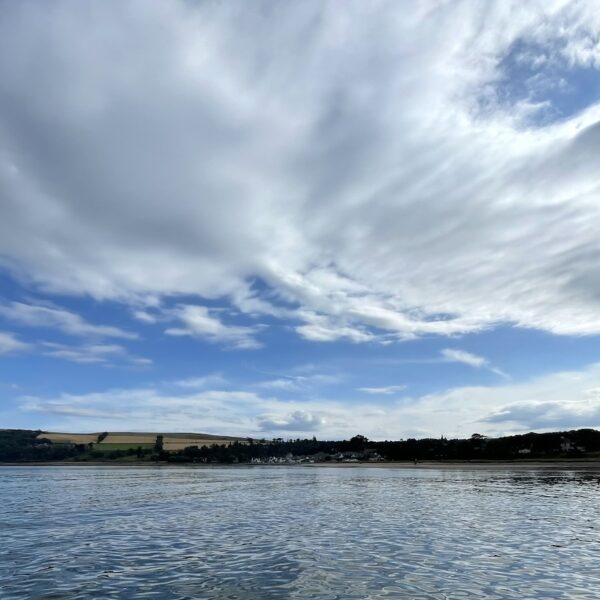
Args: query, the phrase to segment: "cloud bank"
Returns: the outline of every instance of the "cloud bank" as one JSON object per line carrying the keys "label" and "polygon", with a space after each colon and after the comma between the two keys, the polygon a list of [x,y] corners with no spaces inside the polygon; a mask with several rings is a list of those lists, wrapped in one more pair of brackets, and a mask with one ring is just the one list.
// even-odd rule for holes
{"label": "cloud bank", "polygon": [[[581,69],[598,69],[600,18],[595,2],[425,2],[401,8],[394,2],[305,2],[283,6],[273,1],[213,3],[114,1],[79,3],[11,2],[0,7],[0,265],[26,284],[43,290],[128,302],[147,323],[157,318],[145,310],[179,294],[199,299],[180,309],[181,324],[166,329],[172,335],[192,335],[241,349],[259,346],[255,328],[226,323],[199,300],[217,299],[250,316],[290,320],[299,336],[315,341],[385,342],[428,335],[455,336],[506,323],[567,335],[600,334],[600,213],[599,192],[600,110],[593,96],[574,113],[562,100],[560,118],[538,120],[542,106],[559,105],[554,78],[574,82]],[[124,337],[123,332],[86,325],[50,308],[5,307],[20,323],[43,318],[66,330]],[[553,70],[544,69],[545,89],[536,75],[552,56],[561,57]],[[515,64],[526,65],[528,75],[515,84]]]}
{"label": "cloud bank", "polygon": [[[343,439],[361,433],[372,439],[395,439],[411,437],[467,437],[476,432],[489,435],[600,426],[600,362],[580,371],[566,371],[535,378],[522,383],[507,383],[495,386],[463,386],[420,396],[401,393],[394,401],[356,398],[352,403],[330,399],[314,390],[289,399],[279,398],[273,389],[258,393],[252,389],[238,388],[218,375],[201,377],[197,381],[175,382],[128,389],[116,389],[84,394],[61,394],[55,397],[27,396],[19,398],[21,409],[43,418],[42,428],[49,430],[93,431],[114,430],[198,431],[257,437],[291,437],[316,435],[321,439]],[[220,388],[205,388],[218,382]]]}

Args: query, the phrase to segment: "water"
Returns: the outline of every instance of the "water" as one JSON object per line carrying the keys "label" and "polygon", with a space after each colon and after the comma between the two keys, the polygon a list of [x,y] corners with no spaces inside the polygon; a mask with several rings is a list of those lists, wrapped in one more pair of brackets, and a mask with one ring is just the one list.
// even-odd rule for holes
{"label": "water", "polygon": [[0,598],[5,599],[104,599],[119,598],[206,599],[463,598],[600,598],[600,473],[557,471],[497,471],[366,468],[239,467],[225,468],[162,467],[0,467]]}

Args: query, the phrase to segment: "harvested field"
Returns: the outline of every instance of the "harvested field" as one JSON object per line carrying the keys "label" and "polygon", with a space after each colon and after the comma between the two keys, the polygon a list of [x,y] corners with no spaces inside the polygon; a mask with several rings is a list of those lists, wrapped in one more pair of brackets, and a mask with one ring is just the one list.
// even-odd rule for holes
{"label": "harvested field", "polygon": [[196,446],[201,447],[206,446],[210,446],[214,444],[221,445],[227,445],[237,440],[241,443],[247,443],[247,440],[234,438],[199,438],[188,437],[188,438],[169,436],[165,436],[163,440],[163,450],[168,451],[175,451],[184,449],[191,446]]}
{"label": "harvested field", "polygon": [[203,433],[165,433],[164,436],[172,441],[184,439],[183,440],[193,439],[194,440],[214,440],[222,441],[224,440],[228,442],[239,441],[246,441],[248,438],[242,438],[238,437]]}
{"label": "harvested field", "polygon": [[221,436],[201,433],[197,434],[191,433],[170,433],[166,434],[141,432],[142,433],[128,432],[109,433],[101,442],[97,443],[99,433],[83,434],[59,433],[43,433],[38,436],[49,439],[55,443],[68,443],[81,444],[93,443],[96,450],[107,452],[114,450],[126,450],[139,447],[146,449],[154,447],[158,435],[163,435],[163,450],[168,451],[175,451],[184,449],[191,446],[205,447],[215,444],[220,445],[227,445],[236,441],[240,443],[248,443],[246,438],[239,438],[231,436]]}
{"label": "harvested field", "polygon": [[150,449],[154,448],[155,444],[147,443],[101,443],[96,445],[94,449],[97,451],[109,452],[115,450],[128,450],[132,449],[135,450],[139,447],[143,449]]}
{"label": "harvested field", "polygon": [[44,438],[56,443],[86,444],[91,443],[96,443],[99,435],[99,433],[78,434],[70,433],[61,433],[43,432],[36,437],[40,438]]}
{"label": "harvested field", "polygon": [[127,447],[148,444],[154,445],[156,442],[157,434],[142,433],[137,434],[135,433],[109,433],[99,444],[103,446],[109,444],[127,444]]}

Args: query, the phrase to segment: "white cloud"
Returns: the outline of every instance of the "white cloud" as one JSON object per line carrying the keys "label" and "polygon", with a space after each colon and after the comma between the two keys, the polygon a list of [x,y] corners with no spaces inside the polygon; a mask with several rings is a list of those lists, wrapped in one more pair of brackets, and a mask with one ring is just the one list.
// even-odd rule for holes
{"label": "white cloud", "polygon": [[158,321],[158,317],[153,314],[143,310],[138,309],[133,311],[134,318],[138,320],[146,323],[153,324]]}
{"label": "white cloud", "polygon": [[116,327],[103,325],[96,325],[89,323],[77,314],[58,307],[28,304],[19,302],[0,304],[0,315],[11,322],[32,327],[57,329],[65,333],[76,336],[113,337],[129,339],[134,339],[138,337],[136,333],[128,332]]}
{"label": "white cloud", "polygon": [[273,379],[262,381],[255,384],[258,388],[270,390],[275,390],[293,392],[301,392],[308,393],[319,387],[333,385],[340,383],[344,377],[340,374],[311,372],[316,368],[312,365],[306,365],[291,371],[296,374],[284,374]]}
{"label": "white cloud", "polygon": [[167,335],[178,336],[191,336],[201,338],[216,343],[222,343],[236,349],[253,349],[261,346],[254,336],[258,329],[257,327],[250,327],[224,324],[214,313],[204,306],[192,305],[184,305],[172,311],[173,315],[183,323],[184,327],[173,327],[166,330]]}
{"label": "white cloud", "polygon": [[[84,4],[11,2],[0,7],[0,183],[3,193],[0,245],[1,266],[46,290],[121,300],[143,307],[148,299],[184,294],[230,299],[243,312],[296,319],[296,331],[308,340],[370,342],[382,335],[405,339],[426,335],[458,335],[507,323],[568,335],[600,334],[599,172],[600,110],[597,105],[545,128],[529,129],[522,124],[528,102],[500,107],[496,97],[504,60],[519,40],[559,45],[574,65],[596,65],[600,18],[595,1],[421,2],[400,11],[396,2],[294,3],[233,3],[102,2],[90,13]],[[228,325],[198,308],[192,322],[171,330],[238,347],[256,346],[253,330]],[[85,335],[120,335],[94,325]],[[57,327],[82,327],[53,314]],[[486,94],[493,109],[483,114],[478,104]],[[248,292],[257,279],[260,291]]]}
{"label": "white cloud", "polygon": [[447,362],[455,362],[462,363],[475,368],[485,368],[498,375],[505,378],[509,378],[509,375],[500,369],[490,364],[490,362],[486,358],[458,349],[451,349],[447,348],[442,350],[441,353],[443,360]]}
{"label": "white cloud", "polygon": [[221,373],[216,373],[198,377],[192,377],[175,381],[174,384],[179,387],[185,388],[198,389],[221,387],[229,385],[228,381]]}
{"label": "white cloud", "polygon": [[297,391],[300,387],[297,381],[293,378],[276,378],[278,379],[269,380],[258,383],[257,386],[264,389],[268,389],[284,391]]}
{"label": "white cloud", "polygon": [[[127,349],[119,344],[89,343],[74,345],[45,341],[39,341],[27,343],[20,340],[12,333],[0,332],[0,355],[13,354],[27,351],[54,358],[58,358],[79,363],[96,363],[111,364],[115,361],[142,366],[152,364],[151,359],[131,355]],[[67,333],[83,336],[100,337],[108,336],[131,337],[128,333],[112,327],[91,325],[73,313],[56,309],[52,309],[47,313],[42,310],[31,310],[44,307],[36,307],[15,303],[10,307],[0,305],[0,314],[23,325],[58,328]],[[45,324],[42,319],[44,315],[48,317]]]}
{"label": "white cloud", "polygon": [[30,347],[30,345],[26,343],[19,340],[14,334],[7,332],[0,332],[0,355],[7,355],[17,353],[28,350]]}
{"label": "white cloud", "polygon": [[152,360],[147,358],[133,356],[128,353],[127,349],[120,345],[116,344],[86,344],[75,346],[71,346],[59,343],[43,341],[38,344],[42,354],[49,357],[62,359],[78,363],[85,363],[90,364],[94,363],[111,364],[115,361],[124,362],[142,366],[152,364]]}
{"label": "white cloud", "polygon": [[264,416],[260,418],[258,423],[261,430],[269,432],[289,431],[298,432],[310,432],[320,430],[326,423],[324,418],[307,411],[298,410],[285,415],[277,416]]}
{"label": "white cloud", "polygon": [[441,353],[445,361],[462,363],[476,368],[480,368],[488,365],[487,359],[468,352],[456,349],[443,349]]}
{"label": "white cloud", "polygon": [[[191,431],[261,437],[286,433],[293,436],[316,435],[321,439],[348,438],[358,433],[373,439],[396,439],[410,437],[469,436],[475,431],[488,435],[600,426],[600,362],[577,372],[558,372],[519,383],[506,383],[502,385],[459,387],[417,397],[404,396],[401,400],[387,400],[346,403],[321,397],[304,400],[283,400],[245,390],[185,390],[176,394],[165,393],[153,387],[111,390],[81,395],[65,394],[55,397],[26,397],[21,400],[23,410],[44,415],[39,426],[46,428],[82,430]],[[83,417],[82,411],[96,411],[102,418]]]}
{"label": "white cloud", "polygon": [[392,386],[378,387],[362,387],[357,389],[362,392],[373,395],[390,395],[402,391],[406,389],[406,385],[390,385]]}
{"label": "white cloud", "polygon": [[375,336],[362,328],[352,327],[343,324],[332,319],[313,314],[304,314],[303,318],[309,322],[307,324],[296,327],[296,332],[308,340],[322,342],[332,342],[340,340],[347,340],[353,342],[365,342],[374,340]]}
{"label": "white cloud", "polygon": [[[113,389],[103,392],[78,395],[72,394],[62,394],[54,398],[27,396],[21,399],[23,410],[30,413],[38,413],[46,416],[44,429],[66,427],[81,431],[99,430],[168,431],[217,433],[224,434],[227,430],[243,436],[249,430],[259,432],[256,422],[255,407],[266,402],[254,393],[241,390],[209,390],[170,394],[162,393],[152,387],[128,389]],[[84,411],[95,411],[97,419],[84,415]]]}
{"label": "white cloud", "polygon": [[502,424],[510,423],[519,427],[525,427],[531,430],[567,429],[586,428],[592,423],[597,425],[600,421],[600,401],[591,402],[585,398],[579,401],[563,402],[523,402],[512,404],[502,407],[499,411],[492,414],[482,420],[483,422],[502,426]]}

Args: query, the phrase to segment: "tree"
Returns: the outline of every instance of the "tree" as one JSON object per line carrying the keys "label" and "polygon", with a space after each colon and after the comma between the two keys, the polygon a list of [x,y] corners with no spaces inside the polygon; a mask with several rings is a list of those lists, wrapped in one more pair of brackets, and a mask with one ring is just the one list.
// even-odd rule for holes
{"label": "tree", "polygon": [[356,435],[350,439],[349,442],[350,449],[356,451],[364,451],[365,447],[368,442],[368,438],[362,435]]}

